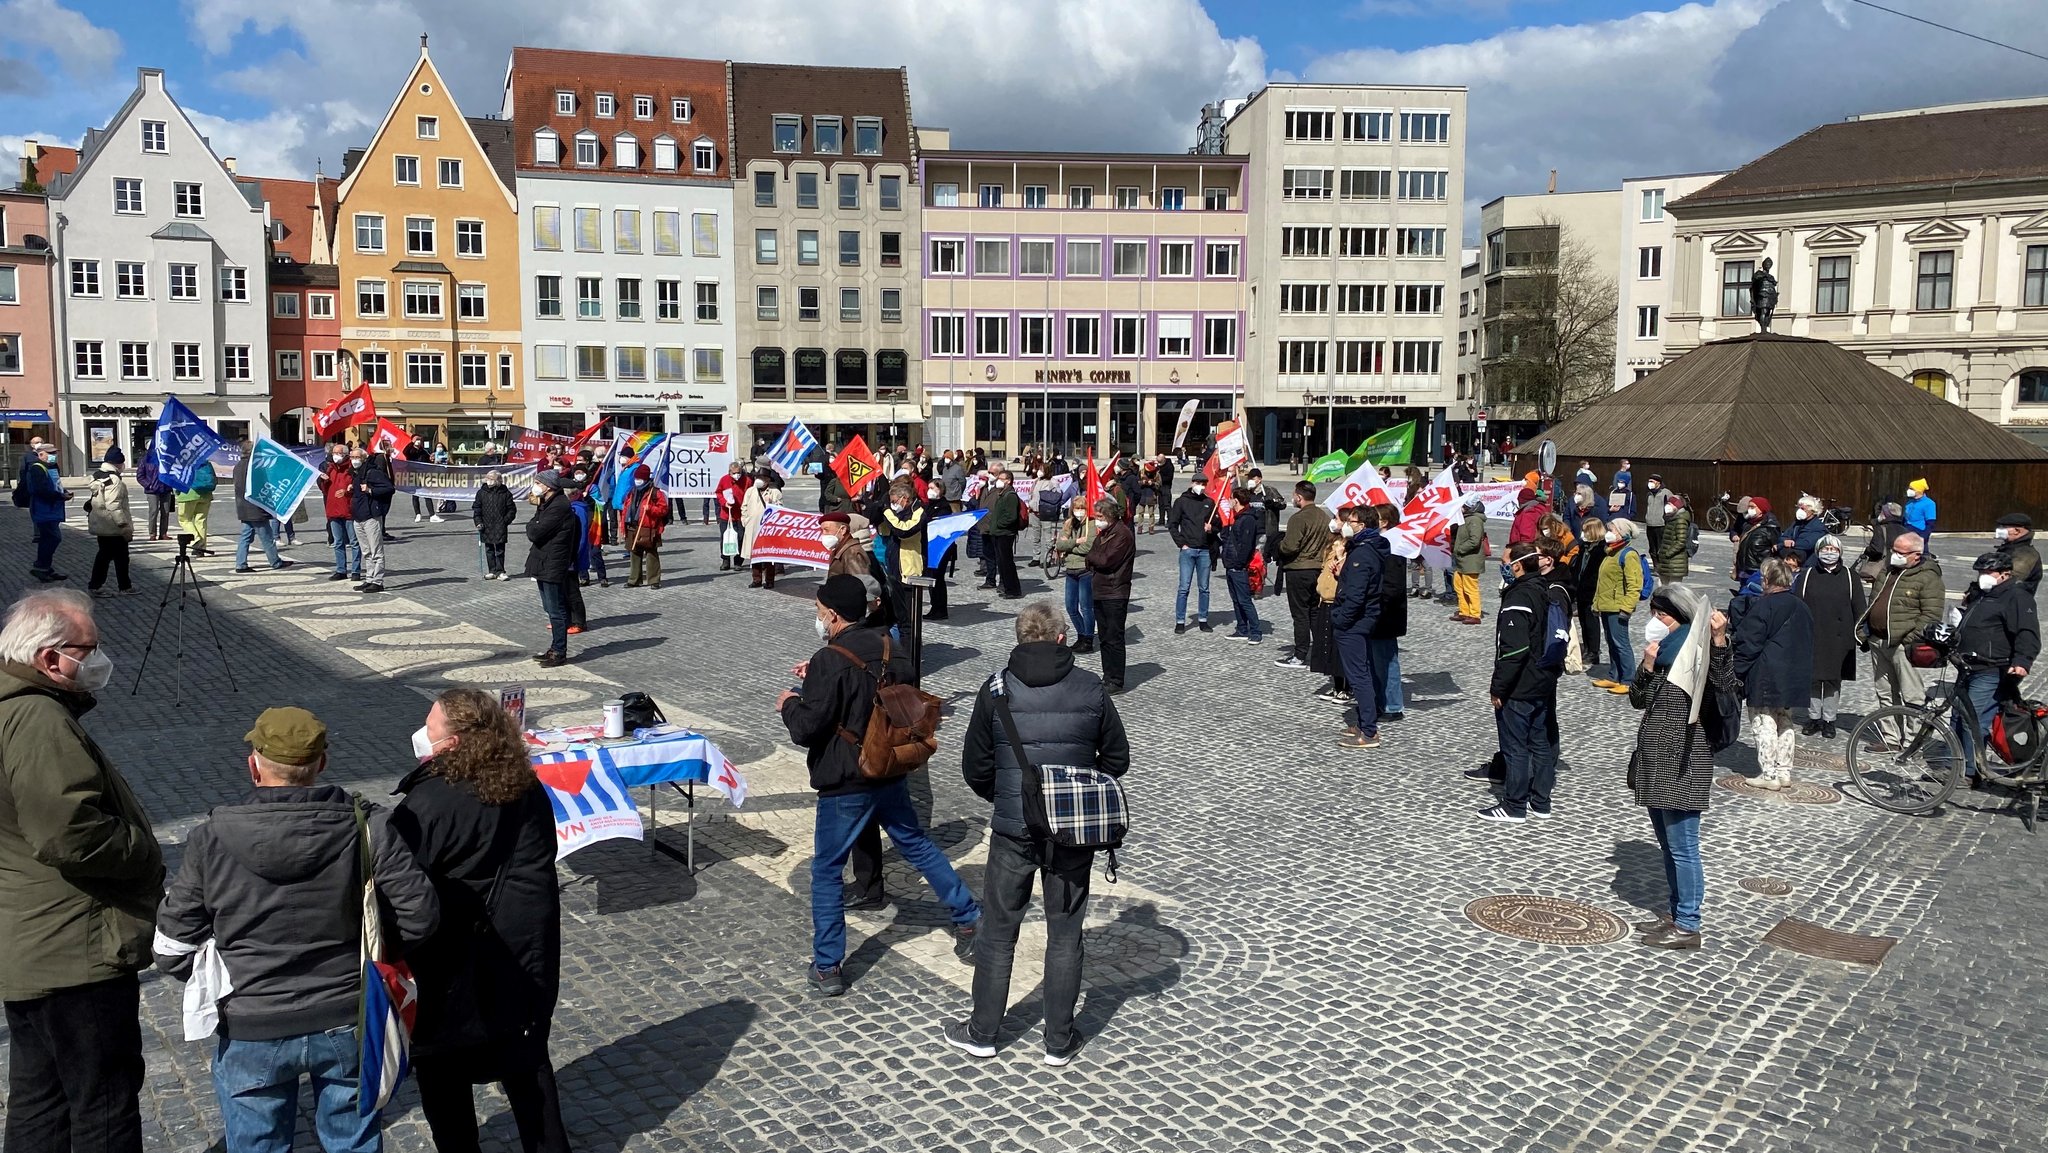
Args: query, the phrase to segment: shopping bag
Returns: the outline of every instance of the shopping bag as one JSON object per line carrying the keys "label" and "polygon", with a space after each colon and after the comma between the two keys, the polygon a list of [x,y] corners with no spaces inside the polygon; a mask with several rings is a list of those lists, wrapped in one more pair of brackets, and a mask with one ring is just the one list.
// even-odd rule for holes
{"label": "shopping bag", "polygon": [[366,814],[359,799],[354,806],[359,835],[359,855],[363,877],[361,962],[363,980],[358,1022],[359,1063],[358,1116],[374,1116],[394,1098],[409,1069],[410,1033],[416,1017],[417,983],[405,962],[384,960],[389,954],[384,940],[382,908],[378,898]]}
{"label": "shopping bag", "polygon": [[729,524],[724,530],[721,536],[721,555],[727,557],[734,557],[739,555],[740,549],[740,539],[738,531]]}

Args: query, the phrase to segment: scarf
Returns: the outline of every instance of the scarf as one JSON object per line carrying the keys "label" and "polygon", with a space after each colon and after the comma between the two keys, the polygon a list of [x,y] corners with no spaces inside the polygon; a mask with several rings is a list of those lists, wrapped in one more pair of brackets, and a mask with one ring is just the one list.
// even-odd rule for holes
{"label": "scarf", "polygon": [[1669,599],[1680,611],[1684,621],[1659,647],[1657,666],[1666,671],[1669,682],[1687,694],[1689,701],[1689,722],[1698,723],[1710,663],[1711,628],[1707,619],[1713,610],[1704,592],[1684,584],[1674,583],[1659,589],[1658,596]]}

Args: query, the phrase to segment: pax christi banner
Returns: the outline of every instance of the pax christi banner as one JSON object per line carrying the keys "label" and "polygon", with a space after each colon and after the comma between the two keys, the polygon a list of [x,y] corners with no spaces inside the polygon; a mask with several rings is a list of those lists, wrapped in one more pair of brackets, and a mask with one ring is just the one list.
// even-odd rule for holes
{"label": "pax christi banner", "polygon": [[765,510],[756,532],[746,541],[749,563],[780,563],[821,569],[828,568],[830,556],[820,539],[821,514],[790,509],[779,505]]}
{"label": "pax christi banner", "polygon": [[365,384],[351,390],[315,414],[314,423],[317,438],[323,441],[344,429],[358,425],[379,423],[369,384]]}
{"label": "pax christi banner", "polygon": [[666,467],[660,481],[665,492],[669,497],[707,497],[713,495],[719,480],[725,476],[733,458],[731,433],[679,434],[668,437]]}
{"label": "pax christi banner", "polygon": [[247,501],[288,523],[314,484],[317,476],[317,469],[291,450],[268,437],[263,437],[255,443],[248,466],[250,471],[246,486]]}
{"label": "pax christi banner", "polygon": [[863,437],[856,434],[838,456],[831,463],[832,469],[840,478],[850,496],[857,496],[880,475],[880,466],[866,445]]}

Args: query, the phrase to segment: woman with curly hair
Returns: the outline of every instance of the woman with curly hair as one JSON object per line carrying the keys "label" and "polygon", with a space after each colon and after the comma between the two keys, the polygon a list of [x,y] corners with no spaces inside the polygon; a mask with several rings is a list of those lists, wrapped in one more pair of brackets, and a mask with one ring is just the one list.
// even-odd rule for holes
{"label": "woman with curly hair", "polygon": [[552,808],[537,780],[518,726],[492,693],[460,687],[440,694],[412,743],[421,765],[397,786],[404,797],[389,820],[434,884],[443,912],[439,930],[408,957],[419,983],[419,1004],[411,1045],[422,1107],[439,1153],[474,1153],[479,1147],[472,1086],[501,1082],[526,1153],[566,1153],[568,1147],[547,1042],[559,988],[561,936]]}

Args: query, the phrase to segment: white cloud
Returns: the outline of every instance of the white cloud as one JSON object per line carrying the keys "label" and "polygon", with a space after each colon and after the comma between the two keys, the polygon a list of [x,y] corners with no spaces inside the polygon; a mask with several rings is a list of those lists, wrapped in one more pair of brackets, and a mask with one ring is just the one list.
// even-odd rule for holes
{"label": "white cloud", "polygon": [[121,54],[122,41],[116,33],[93,24],[90,19],[51,0],[0,0],[0,45],[9,45],[35,52],[49,52],[73,79],[93,79],[109,70]]}
{"label": "white cloud", "polygon": [[55,132],[31,132],[19,134],[0,133],[0,188],[13,188],[20,177],[20,161],[25,141],[34,140],[44,145],[54,145],[66,147],[78,147],[81,137],[76,135],[69,136]]}

